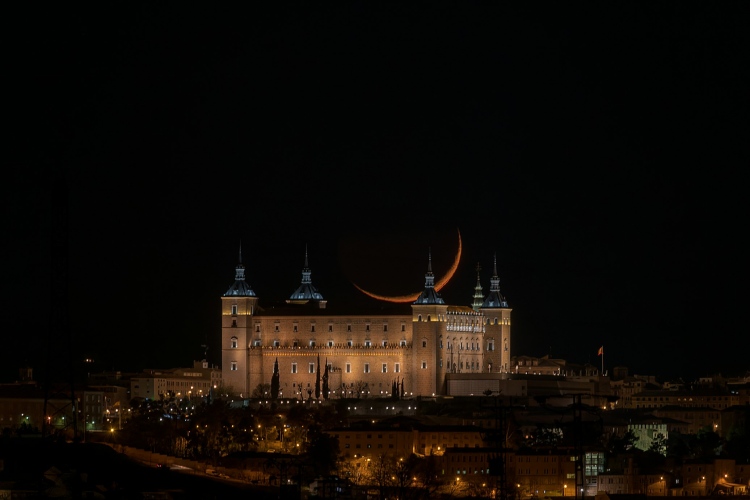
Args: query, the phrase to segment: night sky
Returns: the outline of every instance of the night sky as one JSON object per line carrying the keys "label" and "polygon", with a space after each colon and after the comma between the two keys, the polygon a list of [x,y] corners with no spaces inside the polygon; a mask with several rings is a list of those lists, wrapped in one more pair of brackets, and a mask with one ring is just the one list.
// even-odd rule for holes
{"label": "night sky", "polygon": [[[237,10],[228,6],[112,3],[30,6],[11,20],[6,96],[6,139],[12,151],[1,186],[4,239],[2,380],[15,380],[19,366],[28,363],[43,372],[48,341],[53,336],[58,359],[68,349],[76,363],[88,356],[96,362],[78,370],[133,370],[191,365],[208,348],[208,361],[220,363],[220,297],[232,284],[240,245],[249,283],[264,303],[286,300],[299,284],[307,248],[313,282],[329,302],[353,307],[374,302],[354,289],[352,281],[383,294],[404,294],[421,290],[430,252],[435,273],[442,276],[456,255],[458,229],[464,245],[459,270],[441,293],[449,304],[471,305],[479,262],[486,294],[495,254],[502,291],[513,309],[513,355],[544,355],[600,365],[597,349],[604,344],[606,369],[627,365],[631,372],[668,378],[747,373],[747,169],[749,164],[750,3],[730,2],[428,2],[254,3]],[[49,325],[67,317],[69,342]]]}

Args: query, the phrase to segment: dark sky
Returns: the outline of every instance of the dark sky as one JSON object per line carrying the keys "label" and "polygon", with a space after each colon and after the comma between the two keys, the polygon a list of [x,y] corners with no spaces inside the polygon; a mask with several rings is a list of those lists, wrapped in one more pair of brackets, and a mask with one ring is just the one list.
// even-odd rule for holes
{"label": "dark sky", "polygon": [[[13,379],[22,363],[44,368],[47,350],[97,360],[88,370],[184,366],[202,357],[202,343],[209,346],[208,359],[218,364],[220,297],[232,283],[240,242],[249,282],[263,302],[284,300],[297,288],[307,246],[314,283],[332,305],[371,301],[351,287],[353,279],[382,293],[404,294],[422,289],[429,251],[437,274],[446,270],[456,251],[456,228],[464,238],[460,270],[441,293],[448,303],[470,305],[479,262],[484,290],[488,291],[493,255],[497,255],[501,287],[513,310],[513,354],[559,357],[598,365],[597,348],[604,344],[606,366],[629,366],[631,373],[683,378],[746,372],[747,197],[750,17],[748,2],[426,2],[256,3],[243,7],[124,3],[30,7],[12,20],[6,93],[11,154],[2,186],[5,265],[1,276],[4,308],[2,363],[4,379]],[[69,335],[49,326],[66,317]],[[351,269],[364,256],[367,269]]]}

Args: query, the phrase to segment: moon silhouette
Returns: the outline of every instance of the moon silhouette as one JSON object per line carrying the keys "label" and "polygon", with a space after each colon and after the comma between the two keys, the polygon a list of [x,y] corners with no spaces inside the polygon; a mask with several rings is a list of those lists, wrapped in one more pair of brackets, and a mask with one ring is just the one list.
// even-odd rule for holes
{"label": "moon silhouette", "polygon": [[[387,296],[375,294],[364,289],[353,282],[352,283],[359,291],[372,298],[378,300],[396,303],[407,303],[416,301],[422,292],[420,291],[413,294],[397,296]],[[451,267],[442,278],[435,283],[435,290],[439,291],[448,283],[455,273],[459,265],[462,251],[462,241],[460,232],[457,228],[458,238],[458,249],[453,263]]]}

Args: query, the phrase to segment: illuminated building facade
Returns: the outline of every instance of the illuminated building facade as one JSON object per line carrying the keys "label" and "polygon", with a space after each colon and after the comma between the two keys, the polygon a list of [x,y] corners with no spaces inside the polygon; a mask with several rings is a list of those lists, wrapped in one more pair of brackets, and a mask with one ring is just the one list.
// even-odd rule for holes
{"label": "illuminated building facade", "polygon": [[225,389],[241,397],[250,397],[259,384],[270,384],[276,363],[278,363],[280,397],[315,398],[318,372],[322,380],[327,377],[328,397],[389,397],[394,388],[406,396],[446,394],[446,374],[451,373],[506,373],[510,371],[511,310],[500,292],[496,260],[489,293],[480,304],[476,287],[473,306],[447,305],[436,289],[430,256],[423,291],[412,304],[396,304],[387,313],[383,308],[373,311],[338,311],[328,303],[312,283],[306,255],[301,284],[281,306],[264,306],[246,280],[240,252],[234,283],[222,297],[222,378]]}

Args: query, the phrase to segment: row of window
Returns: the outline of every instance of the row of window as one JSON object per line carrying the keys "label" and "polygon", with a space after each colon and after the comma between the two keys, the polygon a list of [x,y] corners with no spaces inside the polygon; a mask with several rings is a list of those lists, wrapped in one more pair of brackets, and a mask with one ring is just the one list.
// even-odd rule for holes
{"label": "row of window", "polygon": [[[315,373],[316,365],[315,363],[308,363],[308,373],[313,374]],[[291,363],[291,373],[295,374],[300,373],[298,370],[298,363]],[[235,361],[230,361],[230,371],[238,371],[238,363]],[[364,363],[363,373],[371,373],[370,363]],[[388,373],[388,363],[381,363],[381,373]],[[400,373],[400,363],[394,363],[393,370],[394,373]],[[345,373],[352,373],[351,363],[346,363],[345,368]],[[426,361],[421,361],[421,369],[426,369],[427,365]],[[329,364],[329,370],[333,367]]]}
{"label": "row of window", "polygon": [[[299,333],[299,326],[296,322],[292,327],[294,333]],[[309,330],[312,334],[316,332],[316,324],[312,323]],[[260,334],[261,330],[261,324],[255,324],[255,332]],[[388,324],[383,324],[382,331],[387,333],[389,331]],[[274,332],[280,332],[280,324],[274,324]],[[328,324],[328,333],[333,333],[334,329],[332,324]],[[365,332],[371,332],[371,325],[366,323],[365,328]],[[347,323],[346,331],[350,333],[352,332],[352,325]],[[401,332],[406,332],[406,325],[402,323],[401,326]]]}
{"label": "row of window", "polygon": [[[230,348],[238,348],[238,338],[233,336],[230,340]],[[330,340],[321,345],[332,348],[342,346]],[[386,347],[395,346],[396,344],[389,343],[386,339],[377,344],[381,347]],[[369,348],[374,346],[374,343],[370,340],[366,340],[363,344],[364,347]],[[253,347],[262,347],[262,341],[257,339],[253,341]],[[272,347],[281,347],[281,342],[278,340],[272,340]],[[317,347],[318,343],[314,340],[311,340],[307,342],[309,347]],[[397,345],[401,347],[407,347],[407,340],[401,340]],[[355,347],[353,340],[348,340],[345,344],[346,347]],[[300,347],[300,342],[296,340],[292,342],[292,347],[296,348]],[[426,341],[423,341],[423,347],[426,347]]]}

